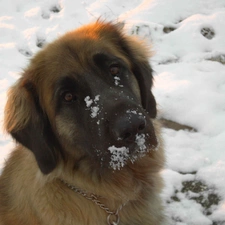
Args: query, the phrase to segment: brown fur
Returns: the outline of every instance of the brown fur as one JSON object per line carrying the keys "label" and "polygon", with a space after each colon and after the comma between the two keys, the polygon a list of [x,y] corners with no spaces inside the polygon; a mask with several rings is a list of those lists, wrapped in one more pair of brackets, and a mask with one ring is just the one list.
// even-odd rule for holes
{"label": "brown fur", "polygon": [[[29,66],[15,85],[10,89],[5,111],[5,128],[15,139],[18,143],[7,162],[0,178],[0,225],[105,225],[107,216],[106,212],[87,199],[74,192],[59,180],[62,179],[73,185],[91,193],[101,196],[100,201],[107,206],[110,210],[115,211],[122,204],[127,203],[120,212],[120,225],[161,225],[165,224],[162,204],[159,195],[163,186],[161,177],[159,173],[164,164],[164,154],[160,136],[160,129],[155,119],[155,101],[150,89],[152,84],[151,78],[145,77],[151,70],[148,64],[148,54],[146,46],[141,42],[131,37],[123,35],[118,26],[98,21],[66,34],[40,51],[31,61]],[[86,60],[94,53],[107,52],[123,60],[135,76],[130,77],[132,93],[147,112],[149,124],[153,124],[154,128],[147,128],[155,134],[160,144],[157,150],[151,149],[145,156],[140,158],[133,163],[129,162],[119,170],[113,170],[99,164],[95,159],[95,155],[91,158],[84,148],[85,143],[78,141],[83,139],[87,142],[95,141],[85,133],[85,126],[78,121],[73,122],[65,109],[56,112],[53,98],[55,85],[61,77],[74,71],[73,75],[79,80],[81,74],[88,74],[90,62]],[[109,91],[106,91],[108,99],[104,99],[105,106],[111,111],[112,107]],[[98,79],[94,79],[88,82],[98,84]],[[73,139],[77,140],[75,149]],[[103,142],[100,138],[98,142]]]}

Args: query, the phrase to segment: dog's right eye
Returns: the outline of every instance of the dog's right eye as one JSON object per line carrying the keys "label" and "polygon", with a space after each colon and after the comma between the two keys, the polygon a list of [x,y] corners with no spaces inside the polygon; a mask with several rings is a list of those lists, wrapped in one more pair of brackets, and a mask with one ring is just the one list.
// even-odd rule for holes
{"label": "dog's right eye", "polygon": [[65,102],[70,103],[76,101],[77,99],[76,94],[75,96],[72,92],[66,91],[67,92],[63,92],[61,96],[62,96],[62,100]]}
{"label": "dog's right eye", "polygon": [[120,68],[118,64],[114,64],[110,66],[110,72],[112,76],[116,76],[120,74]]}

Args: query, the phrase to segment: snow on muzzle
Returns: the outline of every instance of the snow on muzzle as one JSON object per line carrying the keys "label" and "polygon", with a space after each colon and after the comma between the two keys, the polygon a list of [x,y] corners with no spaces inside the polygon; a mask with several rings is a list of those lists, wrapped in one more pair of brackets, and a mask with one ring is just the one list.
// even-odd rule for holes
{"label": "snow on muzzle", "polygon": [[113,170],[119,170],[124,167],[127,163],[129,161],[133,163],[138,159],[143,157],[150,151],[154,149],[155,151],[158,145],[149,147],[146,143],[146,139],[148,135],[144,134],[139,135],[137,134],[136,133],[135,140],[136,148],[132,152],[131,154],[130,149],[129,147],[122,146],[124,147],[115,147],[114,145],[109,147],[108,150],[110,152],[111,156],[110,160],[109,165]]}
{"label": "snow on muzzle", "polygon": [[135,104],[127,98],[123,98],[115,104],[109,104],[111,105],[104,104],[104,108],[103,105],[104,101],[100,95],[96,95],[91,98],[90,96],[86,96],[84,99],[87,109],[90,113],[90,118],[95,121],[96,131],[100,138],[104,137],[105,144],[103,145],[107,151],[106,155],[109,160],[105,160],[110,164],[108,166],[115,170],[119,170],[126,165],[128,161],[134,163],[137,159],[145,156],[147,152],[156,148],[158,144],[153,125],[150,119],[140,106]]}
{"label": "snow on muzzle", "polygon": [[115,170],[119,170],[126,165],[128,160],[134,163],[137,159],[145,156],[147,152],[151,150],[156,149],[158,143],[151,120],[147,121],[145,115],[137,110],[128,110],[121,114],[116,117],[113,124],[111,124],[111,130],[115,140],[117,144],[109,147],[108,150],[111,155],[110,163],[110,167]]}

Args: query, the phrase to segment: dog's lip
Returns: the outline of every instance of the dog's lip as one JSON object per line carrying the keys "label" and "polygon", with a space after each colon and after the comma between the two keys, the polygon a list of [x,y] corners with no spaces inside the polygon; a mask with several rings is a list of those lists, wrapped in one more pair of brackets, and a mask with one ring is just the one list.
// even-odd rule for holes
{"label": "dog's lip", "polygon": [[137,137],[132,140],[131,140],[124,142],[121,140],[120,140],[116,143],[109,144],[108,147],[109,145],[108,149],[113,146],[118,149],[120,149],[125,148],[129,150],[129,155],[137,154],[144,151],[147,152],[158,148],[159,142],[156,136],[152,134],[144,134],[140,135],[137,136],[139,136],[139,140]]}
{"label": "dog's lip", "polygon": [[113,145],[117,145],[118,147],[122,147],[124,146],[130,148],[131,146],[131,148],[141,144],[139,141],[141,140],[145,142],[148,146],[149,147],[153,148],[158,146],[158,140],[156,136],[154,131],[149,131],[151,132],[145,132],[138,134],[138,133],[131,139],[123,140],[119,138],[117,140],[117,144],[113,144]]}

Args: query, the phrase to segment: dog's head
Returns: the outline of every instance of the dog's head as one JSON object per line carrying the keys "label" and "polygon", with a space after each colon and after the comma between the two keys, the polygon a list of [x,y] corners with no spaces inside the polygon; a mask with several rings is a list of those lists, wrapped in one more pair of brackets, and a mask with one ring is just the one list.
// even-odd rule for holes
{"label": "dog's head", "polygon": [[156,117],[156,102],[151,91],[152,83],[152,70],[148,62],[148,54],[143,43],[123,34],[119,26],[99,21],[66,34],[47,46],[35,56],[21,78],[9,91],[9,96],[5,111],[5,126],[7,131],[20,143],[32,151],[41,170],[44,174],[48,174],[57,166],[58,160],[74,159],[74,163],[89,158],[91,162],[102,168],[110,167],[117,169],[124,165],[128,160],[133,161],[139,156],[156,147],[157,141],[151,119]]}

